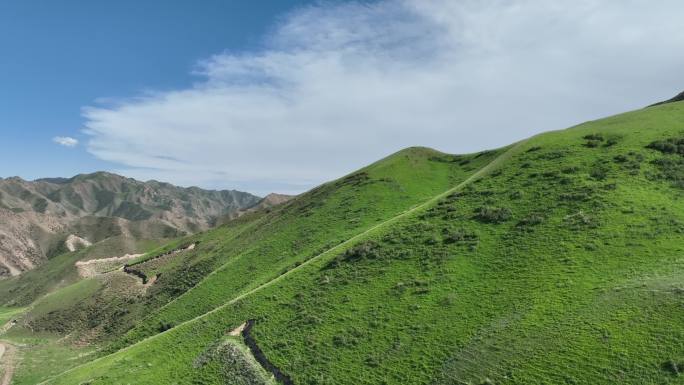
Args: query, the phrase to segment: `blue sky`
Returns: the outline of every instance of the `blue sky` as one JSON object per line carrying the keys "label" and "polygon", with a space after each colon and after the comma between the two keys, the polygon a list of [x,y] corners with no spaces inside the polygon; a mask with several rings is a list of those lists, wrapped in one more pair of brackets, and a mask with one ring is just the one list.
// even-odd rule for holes
{"label": "blue sky", "polygon": [[[91,104],[97,99],[126,97],[147,89],[161,90],[186,87],[196,80],[191,73],[198,60],[226,50],[240,51],[258,49],[266,33],[283,14],[311,2],[302,0],[286,0],[255,2],[232,0],[175,1],[161,0],[136,1],[132,0],[102,1],[80,0],[49,1],[45,0],[10,0],[0,2],[0,133],[2,142],[0,154],[0,177],[19,175],[28,179],[49,176],[70,176],[78,173],[115,168],[115,164],[100,159],[88,153],[82,144],[87,138],[80,132],[83,124],[80,108]],[[80,139],[81,145],[76,148],[57,146],[51,139],[57,136],[68,136]]]}
{"label": "blue sky", "polygon": [[0,177],[18,175],[28,179],[105,170],[144,180],[155,179],[180,185],[238,189],[264,195],[270,192],[298,193],[352,171],[407,146],[429,146],[448,153],[464,153],[502,146],[538,133],[642,107],[683,91],[684,35],[680,17],[684,12],[682,0],[577,0],[490,0],[258,1],[55,1],[7,0],[0,3]]}

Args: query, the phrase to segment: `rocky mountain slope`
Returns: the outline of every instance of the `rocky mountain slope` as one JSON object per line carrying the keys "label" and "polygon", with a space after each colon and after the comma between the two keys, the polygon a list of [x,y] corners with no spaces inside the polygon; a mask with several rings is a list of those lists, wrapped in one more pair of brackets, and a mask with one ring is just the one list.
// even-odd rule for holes
{"label": "rocky mountain slope", "polygon": [[49,257],[113,237],[133,239],[148,239],[171,238],[208,229],[222,216],[252,207],[260,201],[258,197],[239,191],[211,191],[193,187],[185,188],[155,181],[143,182],[109,173],[99,173],[79,175],[72,178],[53,178],[28,181],[15,177],[0,180],[0,276],[16,275],[44,262]]}
{"label": "rocky mountain slope", "polygon": [[267,210],[279,205],[283,204],[296,197],[292,195],[270,193],[262,199],[255,205],[249,208],[243,209],[236,211],[230,213],[220,218],[217,224],[224,224],[241,216],[246,214],[251,213],[262,210]]}

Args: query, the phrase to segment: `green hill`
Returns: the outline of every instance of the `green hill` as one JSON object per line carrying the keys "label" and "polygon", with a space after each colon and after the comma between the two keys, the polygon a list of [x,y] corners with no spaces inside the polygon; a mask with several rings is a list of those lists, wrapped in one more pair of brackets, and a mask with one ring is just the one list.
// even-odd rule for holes
{"label": "green hill", "polygon": [[[97,300],[95,305],[85,301],[79,301],[70,306],[39,315],[29,314],[30,329],[57,332],[83,332],[83,326],[105,326],[109,329],[123,330],[138,325],[128,336],[133,339],[158,332],[223,304],[225,298],[256,287],[298,266],[310,258],[403,211],[429,198],[470,174],[497,156],[495,152],[456,157],[423,148],[413,148],[405,150],[364,169],[318,188],[284,205],[245,215],[220,228],[175,242],[128,263],[135,270],[156,281],[144,295],[126,308],[125,315],[114,319],[104,311],[119,312],[117,307],[96,305],[110,300]],[[197,247],[191,251],[168,255],[170,251],[197,242]],[[129,278],[121,274],[110,274],[97,279],[116,280]],[[164,306],[160,311],[154,312],[159,306]],[[139,321],[147,315],[145,322]]]}
{"label": "green hill", "polygon": [[[108,318],[108,324],[118,324],[108,339],[98,340],[103,349],[89,357],[63,365],[41,377],[48,384],[256,384],[261,383],[330,384],[681,384],[684,367],[684,102],[674,102],[583,124],[566,130],[542,134],[499,150],[464,156],[445,155],[422,147],[405,150],[341,179],[322,186],[274,208],[250,213],[214,230],[176,241],[127,264],[153,283],[141,297],[117,305],[124,314]],[[63,295],[70,299],[102,289],[81,280],[83,288],[69,289]],[[49,320],[54,310],[44,303],[35,306],[33,320]],[[58,299],[74,315],[82,302],[63,298]],[[96,326],[75,316],[70,331]]]}

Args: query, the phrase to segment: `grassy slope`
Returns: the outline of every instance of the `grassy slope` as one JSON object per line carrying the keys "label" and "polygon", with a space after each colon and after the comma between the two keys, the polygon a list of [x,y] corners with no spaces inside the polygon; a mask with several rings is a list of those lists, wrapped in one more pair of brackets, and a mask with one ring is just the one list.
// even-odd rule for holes
{"label": "grassy slope", "polygon": [[5,324],[14,318],[18,315],[21,315],[22,313],[25,309],[24,308],[4,307],[0,307],[0,326],[4,325]]}
{"label": "grassy slope", "polygon": [[[683,252],[684,208],[682,189],[664,178],[655,160],[666,158],[659,152],[645,148],[651,141],[684,136],[684,103],[675,103],[585,124],[568,130],[540,135],[510,150],[486,176],[458,186],[453,192],[373,230],[293,270],[283,278],[246,293],[247,288],[226,290],[222,307],[158,335],[56,377],[49,383],[72,384],[88,381],[93,384],[222,383],[220,369],[213,365],[197,365],[195,359],[231,329],[249,318],[258,320],[253,333],[267,356],[299,384],[424,383],[475,383],[491,378],[494,383],[658,384],[683,383],[670,369],[669,362],[684,363],[684,267]],[[132,342],[150,332],[144,327],[133,332]],[[194,307],[175,319],[186,319],[197,313]],[[234,276],[226,273],[226,284],[245,272],[237,269]],[[584,137],[601,133],[602,140]]]}
{"label": "grassy slope", "polygon": [[[24,330],[20,331],[16,328],[12,328],[9,333],[3,333],[0,338],[4,342],[8,342],[19,348],[20,369],[16,371],[12,384],[34,384],[38,382],[49,374],[65,370],[93,358],[86,355],[90,349],[69,347],[55,342],[60,337],[44,333],[35,333]],[[19,319],[27,308],[11,308],[1,307],[0,312],[0,325],[5,325],[8,321]]]}
{"label": "grassy slope", "polygon": [[63,308],[68,308],[80,302],[85,301],[96,293],[101,287],[102,283],[95,279],[84,279],[47,295],[41,298],[34,303],[31,309],[30,314],[34,317],[39,317],[45,314],[56,311]]}
{"label": "grassy slope", "polygon": [[53,373],[63,371],[92,359],[94,347],[72,346],[60,342],[61,336],[48,333],[32,333],[25,330],[11,330],[8,335],[3,335],[2,339],[13,343],[18,349],[18,359],[15,363],[16,367],[12,382],[13,385],[32,385],[41,381],[47,376]]}
{"label": "grassy slope", "polygon": [[[346,177],[322,186],[268,213],[261,213],[255,218],[247,216],[231,226],[220,228],[196,237],[201,242],[192,255],[216,254],[224,264],[206,277],[195,287],[150,316],[114,347],[120,347],[158,332],[161,326],[168,327],[200,315],[224,303],[227,299],[248,291],[298,266],[310,258],[387,219],[431,197],[464,179],[497,156],[496,151],[459,157],[454,157],[423,148],[411,148],[393,155]],[[169,268],[169,263],[143,270],[150,276],[159,272]]]}
{"label": "grassy slope", "polygon": [[[146,296],[133,303],[105,303],[98,309],[97,304],[110,297],[111,280],[91,298],[72,304],[67,300],[61,308],[46,312],[39,309],[54,307],[54,299],[60,296],[49,296],[38,302],[37,310],[28,314],[26,319],[31,321],[31,327],[60,332],[91,332],[82,329],[83,325],[100,325],[115,335],[121,330],[140,322],[141,316],[183,293],[210,272],[225,264],[226,268],[220,269],[205,280],[187,296],[199,306],[193,308],[182,306],[186,298],[174,302],[162,311],[184,309],[177,323],[193,317],[224,303],[223,298],[251,288],[261,282],[265,282],[324,250],[432,196],[465,178],[496,157],[496,151],[455,157],[424,148],[411,148],[395,154],[353,174],[322,186],[285,205],[262,212],[248,214],[216,230],[177,240],[139,258],[134,268],[143,271],[149,278],[159,274],[157,282],[149,288]],[[151,327],[138,328],[119,343],[128,344],[131,337],[143,338],[139,331],[156,333],[159,327],[154,314],[142,325]],[[73,262],[84,257],[72,255],[61,265],[65,268],[51,275],[51,282],[73,269]],[[198,245],[194,250],[168,256],[157,257],[177,248],[198,241]],[[201,294],[217,283],[216,277],[234,284],[211,289],[212,297]],[[68,286],[60,291],[73,292]],[[115,311],[118,305],[122,311]],[[230,273],[228,277],[221,274]]]}
{"label": "grassy slope", "polygon": [[77,282],[79,278],[75,265],[76,261],[115,256],[119,256],[129,253],[133,253],[151,249],[169,240],[167,239],[157,239],[153,240],[145,239],[136,239],[120,237],[112,237],[87,248],[74,252],[66,252],[50,259],[42,265],[21,275],[0,281],[0,303],[10,306],[25,306],[50,292]]}
{"label": "grassy slope", "polygon": [[[87,346],[72,346],[63,339],[64,335],[34,329],[37,320],[50,323],[50,330],[68,330],[72,323],[82,322],[83,317],[82,311],[85,305],[91,305],[102,297],[101,292],[107,292],[108,285],[93,279],[83,280],[79,278],[74,264],[78,261],[111,256],[115,256],[152,249],[167,240],[151,240],[113,237],[87,248],[74,252],[68,252],[49,259],[46,263],[17,277],[0,281],[0,302],[8,304],[26,306],[19,308],[3,308],[0,317],[0,326],[14,318],[20,322],[0,337],[11,342],[19,349],[19,359],[13,380],[13,384],[35,384],[51,374],[60,372],[91,359],[97,345]],[[108,303],[106,307],[115,307],[121,303]],[[90,317],[100,315],[91,310]],[[100,308],[98,312],[106,312],[106,308]],[[79,336],[71,334],[71,341]]]}

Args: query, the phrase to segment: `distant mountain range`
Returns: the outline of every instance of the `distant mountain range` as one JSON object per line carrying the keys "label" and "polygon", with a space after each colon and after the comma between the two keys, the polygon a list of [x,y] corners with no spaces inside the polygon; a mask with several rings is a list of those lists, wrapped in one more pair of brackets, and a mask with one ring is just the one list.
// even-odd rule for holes
{"label": "distant mountain range", "polygon": [[275,193],[271,193],[266,196],[262,199],[255,205],[251,207],[242,209],[228,213],[219,219],[217,224],[224,224],[230,221],[240,217],[246,214],[262,210],[268,210],[274,207],[285,203],[296,197],[292,195],[279,194]]}
{"label": "distant mountain range", "polygon": [[0,276],[16,275],[39,265],[52,256],[108,239],[118,247],[108,248],[114,252],[133,252],[139,240],[156,240],[176,237],[210,228],[221,218],[250,208],[260,203],[262,199],[249,193],[232,190],[212,191],[194,187],[184,188],[156,181],[143,182],[106,172],[98,172],[91,174],[83,174],[70,178],[48,178],[28,181],[15,177],[0,180]]}

